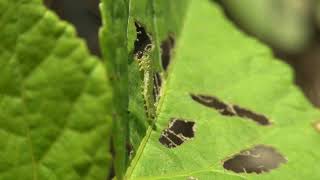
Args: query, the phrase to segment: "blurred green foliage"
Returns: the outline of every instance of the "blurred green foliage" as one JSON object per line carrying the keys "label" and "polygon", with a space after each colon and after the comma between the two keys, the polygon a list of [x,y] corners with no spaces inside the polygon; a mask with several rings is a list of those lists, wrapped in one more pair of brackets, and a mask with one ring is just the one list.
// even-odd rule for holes
{"label": "blurred green foliage", "polygon": [[311,0],[258,0],[260,1],[252,0],[243,0],[239,1],[231,0],[221,0],[221,2],[230,16],[244,29],[248,32],[256,36],[262,40],[268,43],[275,48],[287,53],[298,53],[304,50],[311,42],[314,36],[313,17],[316,11],[315,8],[315,1]]}

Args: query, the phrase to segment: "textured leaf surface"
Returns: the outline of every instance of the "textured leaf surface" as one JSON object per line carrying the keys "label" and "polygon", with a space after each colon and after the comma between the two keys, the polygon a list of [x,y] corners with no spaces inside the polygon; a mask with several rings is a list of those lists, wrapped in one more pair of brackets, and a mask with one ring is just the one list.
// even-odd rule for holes
{"label": "textured leaf surface", "polygon": [[78,39],[73,28],[60,20],[52,13],[45,9],[40,0],[1,0],[0,5],[0,120],[0,180],[7,180],[32,180],[44,179],[51,180],[98,180],[105,179],[108,175],[108,170],[111,157],[109,151],[111,119],[109,110],[111,94],[103,65],[95,58],[90,56],[84,42]]}
{"label": "textured leaf surface", "polygon": [[[317,161],[320,157],[318,150],[320,146],[319,133],[311,126],[319,117],[319,113],[309,104],[302,94],[294,84],[291,69],[286,65],[276,60],[269,49],[238,31],[223,15],[220,9],[214,4],[206,0],[192,0],[187,10],[183,28],[177,44],[175,57],[169,69],[168,76],[158,108],[156,130],[149,129],[126,175],[130,179],[273,179],[303,179],[307,177],[311,179],[318,179],[320,175],[317,171]],[[223,161],[244,150],[258,145],[271,146],[284,156],[287,162],[270,171],[259,174],[234,173],[223,168]],[[263,115],[269,118],[271,125],[264,126],[240,116],[226,116],[193,100],[189,94],[206,94],[216,97],[226,103],[241,106]],[[196,126],[194,137],[174,148],[169,148],[159,142],[160,135],[168,126],[172,118],[176,118],[194,121]]]}

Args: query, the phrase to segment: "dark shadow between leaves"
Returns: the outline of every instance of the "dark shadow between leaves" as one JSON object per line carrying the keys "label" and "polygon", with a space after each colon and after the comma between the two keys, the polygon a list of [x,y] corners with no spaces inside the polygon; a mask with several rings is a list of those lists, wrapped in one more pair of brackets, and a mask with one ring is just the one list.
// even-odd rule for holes
{"label": "dark shadow between leaves", "polygon": [[162,50],[161,54],[162,66],[165,71],[166,71],[170,63],[173,51],[173,49],[175,45],[175,40],[173,35],[168,35],[167,40],[166,38],[163,42],[162,40],[161,47],[161,52]]}
{"label": "dark shadow between leaves", "polygon": [[69,23],[73,24],[76,29],[79,36],[85,40],[90,52],[98,56],[101,56],[101,53],[99,43],[98,35],[99,29],[102,24],[101,18],[99,10],[99,0],[89,0],[91,1],[84,0],[80,0],[75,3],[71,0],[45,0],[44,3],[47,7],[56,13],[62,19],[69,22]]}

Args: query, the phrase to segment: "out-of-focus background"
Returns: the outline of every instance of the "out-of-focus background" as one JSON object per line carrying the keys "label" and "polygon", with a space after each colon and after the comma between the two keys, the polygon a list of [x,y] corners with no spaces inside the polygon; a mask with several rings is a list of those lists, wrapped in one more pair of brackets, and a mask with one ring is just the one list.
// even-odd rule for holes
{"label": "out-of-focus background", "polygon": [[[275,55],[292,66],[295,72],[296,83],[301,87],[305,94],[314,105],[320,107],[320,0],[223,0],[214,0],[221,5],[228,18],[236,24],[241,30],[267,44],[273,49]],[[55,11],[62,18],[74,24],[77,29],[79,36],[85,39],[91,52],[100,57],[100,52],[98,38],[98,31],[101,24],[101,19],[98,6],[99,0],[45,0],[46,5]]]}

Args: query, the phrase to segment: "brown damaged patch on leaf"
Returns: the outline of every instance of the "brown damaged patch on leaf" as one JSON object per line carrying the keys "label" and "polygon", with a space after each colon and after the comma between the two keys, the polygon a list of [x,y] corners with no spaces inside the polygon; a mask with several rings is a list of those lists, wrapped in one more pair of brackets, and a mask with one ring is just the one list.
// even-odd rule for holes
{"label": "brown damaged patch on leaf", "polygon": [[173,118],[170,122],[168,128],[164,129],[159,139],[159,142],[169,148],[174,148],[195,137],[195,131],[196,125],[195,127],[195,122],[181,119],[175,118]]}
{"label": "brown damaged patch on leaf", "polygon": [[140,59],[146,55],[147,55],[147,53],[151,51],[153,47],[151,35],[149,34],[141,23],[137,21],[135,21],[136,33],[136,39],[134,43],[134,52],[133,50],[134,56],[138,59]]}
{"label": "brown damaged patch on leaf", "polygon": [[221,115],[228,116],[237,116],[239,117],[248,119],[253,121],[261,125],[269,125],[271,124],[268,118],[265,116],[261,114],[257,113],[245,108],[241,107],[238,105],[234,105],[226,103],[222,101],[215,97],[206,95],[200,95],[190,94],[191,98],[195,101],[207,107],[212,108],[218,111]]}
{"label": "brown damaged patch on leaf", "polygon": [[258,145],[250,149],[244,150],[225,161],[224,160],[223,166],[225,169],[238,173],[255,173],[259,174],[261,173],[268,172],[279,167],[282,164],[286,163],[287,161],[283,155],[282,155],[278,152],[272,147],[264,145]]}

